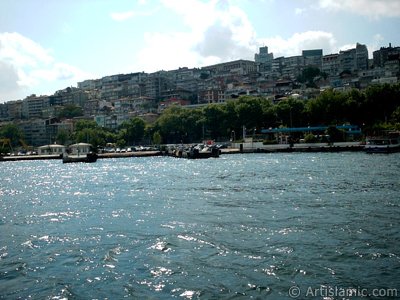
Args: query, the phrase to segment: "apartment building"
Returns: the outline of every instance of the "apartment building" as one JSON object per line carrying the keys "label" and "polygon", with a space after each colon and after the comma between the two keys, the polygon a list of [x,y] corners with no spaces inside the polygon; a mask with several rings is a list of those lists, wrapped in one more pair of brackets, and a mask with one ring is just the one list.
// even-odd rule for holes
{"label": "apartment building", "polygon": [[87,91],[88,90],[92,90],[101,89],[101,79],[90,79],[88,80],[87,80],[80,82],[77,83],[78,87],[78,89]]}
{"label": "apartment building", "polygon": [[399,61],[400,59],[400,47],[392,47],[391,43],[389,43],[389,47],[381,47],[380,49],[373,52],[373,63],[374,67],[384,67],[386,62],[389,61]]}
{"label": "apartment building", "polygon": [[200,70],[209,71],[211,75],[212,76],[243,75],[247,75],[251,73],[257,72],[257,66],[255,62],[254,61],[244,60],[236,60],[230,62],[222,63],[205,67],[204,67]]}
{"label": "apartment building", "polygon": [[259,48],[259,53],[256,53],[255,56],[255,62],[257,66],[257,71],[260,72],[266,72],[270,71],[272,67],[272,63],[274,58],[273,53],[269,53],[268,51],[268,47],[266,46],[264,46]]}
{"label": "apartment building", "polygon": [[89,93],[84,90],[72,87],[68,87],[68,88],[62,90],[56,91],[53,95],[49,96],[50,100],[50,105],[53,106],[58,105],[62,106],[74,104],[83,107],[89,97]]}
{"label": "apartment building", "polygon": [[48,96],[41,96],[31,95],[23,100],[22,103],[22,118],[29,119],[37,118],[41,118],[43,115],[43,110],[49,109],[50,105],[50,97]]}
{"label": "apartment building", "polygon": [[335,76],[339,75],[340,69],[340,67],[339,54],[329,54],[331,55],[327,55],[323,56],[322,61],[322,70],[320,70],[329,76]]}
{"label": "apartment building", "polygon": [[145,96],[158,100],[162,99],[162,97],[165,92],[166,91],[174,89],[176,87],[173,81],[168,75],[167,71],[160,71],[149,74],[148,75],[145,84]]}
{"label": "apartment building", "polygon": [[310,66],[322,69],[322,64],[323,50],[321,49],[316,49],[312,50],[303,50],[302,52],[302,56],[304,60],[304,65],[305,67]]}
{"label": "apartment building", "polygon": [[129,120],[132,116],[128,114],[118,114],[113,113],[109,114],[100,114],[95,116],[94,119],[97,124],[102,127],[110,129],[116,129],[121,126],[124,122]]}
{"label": "apartment building", "polygon": [[202,99],[198,102],[203,103],[209,103],[207,104],[214,103],[221,103],[225,102],[226,97],[225,92],[226,91],[221,89],[215,88],[208,88],[210,89],[202,90],[199,94],[199,99]]}
{"label": "apartment building", "polygon": [[368,70],[368,51],[366,46],[361,44],[357,43],[356,48],[354,48],[342,51],[339,52],[339,63],[340,67],[339,72],[346,72],[355,73],[360,70]]}
{"label": "apartment building", "polygon": [[281,70],[281,74],[283,78],[289,78],[295,81],[302,72],[304,68],[305,62],[304,63],[305,60],[303,56],[291,56],[293,57],[288,57],[283,59],[283,65]]}
{"label": "apartment building", "polygon": [[34,119],[24,120],[19,121],[16,123],[23,133],[26,144],[34,146],[39,146],[54,143],[56,138],[57,132],[54,127],[50,126],[58,121],[54,118],[47,119],[35,118]]}

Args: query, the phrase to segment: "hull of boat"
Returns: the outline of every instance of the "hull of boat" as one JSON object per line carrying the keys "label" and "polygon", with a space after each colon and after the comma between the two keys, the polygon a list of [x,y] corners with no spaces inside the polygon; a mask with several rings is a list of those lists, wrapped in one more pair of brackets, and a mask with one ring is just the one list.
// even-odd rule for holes
{"label": "hull of boat", "polygon": [[196,151],[196,150],[185,152],[183,153],[183,157],[185,157],[191,159],[201,159],[214,158],[218,158],[220,153],[219,149],[214,148],[209,151],[201,152],[203,151]]}
{"label": "hull of boat", "polygon": [[393,153],[400,152],[400,146],[366,146],[364,149],[366,153],[371,153],[369,154],[378,153]]}
{"label": "hull of boat", "polygon": [[93,163],[97,161],[97,155],[95,154],[90,153],[86,155],[79,155],[81,156],[73,155],[67,155],[63,156],[63,163],[76,163],[80,162],[87,163]]}

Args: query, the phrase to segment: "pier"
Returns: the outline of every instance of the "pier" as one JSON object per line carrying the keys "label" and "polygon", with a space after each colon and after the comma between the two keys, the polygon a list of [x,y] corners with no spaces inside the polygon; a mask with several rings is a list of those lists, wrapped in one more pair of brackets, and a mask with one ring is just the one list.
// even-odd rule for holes
{"label": "pier", "polygon": [[[260,145],[253,144],[253,146],[244,144],[234,144],[232,148],[219,149],[221,155],[245,153],[285,153],[308,152],[337,152],[364,151],[364,146],[358,142],[344,142],[342,143],[336,143],[332,144],[322,143],[302,143],[290,145],[288,144]],[[102,153],[98,154],[98,159],[124,158],[133,157],[150,157],[167,155],[161,151],[134,151],[136,152],[112,153]],[[15,161],[44,160],[49,160],[62,159],[61,155],[15,155],[13,156],[6,156],[0,157],[0,162]]]}

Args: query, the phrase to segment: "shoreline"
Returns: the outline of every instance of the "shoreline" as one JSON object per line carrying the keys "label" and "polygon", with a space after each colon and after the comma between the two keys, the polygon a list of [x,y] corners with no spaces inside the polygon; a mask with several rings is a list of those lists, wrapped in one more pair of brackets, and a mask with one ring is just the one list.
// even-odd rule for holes
{"label": "shoreline", "polygon": [[[308,152],[360,152],[364,150],[364,146],[359,143],[339,143],[331,145],[319,143],[321,144],[294,144],[292,148],[287,144],[267,145],[257,148],[246,148],[242,149],[238,148],[228,148],[219,150],[221,155],[247,153],[285,153]],[[98,159],[120,158],[137,157],[145,157],[164,156],[168,155],[160,151],[139,151],[137,152],[115,153],[104,153],[98,154]],[[0,158],[0,162],[15,161],[44,160],[62,159],[60,155],[33,155],[29,156],[5,156]]]}

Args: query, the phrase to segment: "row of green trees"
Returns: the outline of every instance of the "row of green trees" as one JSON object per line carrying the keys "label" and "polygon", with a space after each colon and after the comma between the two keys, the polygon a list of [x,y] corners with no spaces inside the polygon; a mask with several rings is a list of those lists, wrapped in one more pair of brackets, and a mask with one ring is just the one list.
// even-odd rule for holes
{"label": "row of green trees", "polygon": [[[231,138],[240,139],[243,125],[247,128],[248,133],[260,133],[261,128],[292,127],[297,127],[321,125],[334,125],[348,123],[360,126],[366,134],[379,129],[395,129],[400,130],[400,84],[386,85],[373,85],[363,91],[354,89],[346,92],[327,90],[314,99],[302,100],[290,97],[282,100],[275,104],[266,98],[250,96],[243,96],[235,100],[231,100],[221,104],[211,104],[201,108],[189,109],[178,106],[169,107],[164,111],[154,124],[146,124],[141,118],[134,118],[124,123],[116,130],[111,130],[100,127],[93,121],[78,121],[72,134],[64,131],[59,132],[56,138],[57,143],[67,144],[77,142],[88,142],[96,146],[103,146],[107,143],[115,143],[119,146],[135,145],[141,143],[152,143],[156,144],[165,143],[195,142],[205,139],[227,140]],[[24,137],[16,125],[10,124],[0,129],[0,138],[8,138],[15,144]]]}
{"label": "row of green trees", "polygon": [[163,138],[164,142],[177,142],[182,141],[187,142],[196,141],[202,138],[223,139],[231,138],[234,132],[237,139],[244,125],[248,132],[254,132],[259,133],[262,128],[291,127],[299,127],[321,125],[335,125],[347,123],[360,126],[367,133],[381,129],[400,129],[400,84],[386,85],[373,85],[363,91],[354,89],[346,92],[327,90],[321,93],[318,97],[308,100],[302,100],[290,97],[273,104],[270,100],[261,97],[243,96],[236,100],[228,101],[223,104],[211,104],[206,107],[192,110],[179,107],[172,107],[164,111],[153,127],[153,130],[158,131]]}

